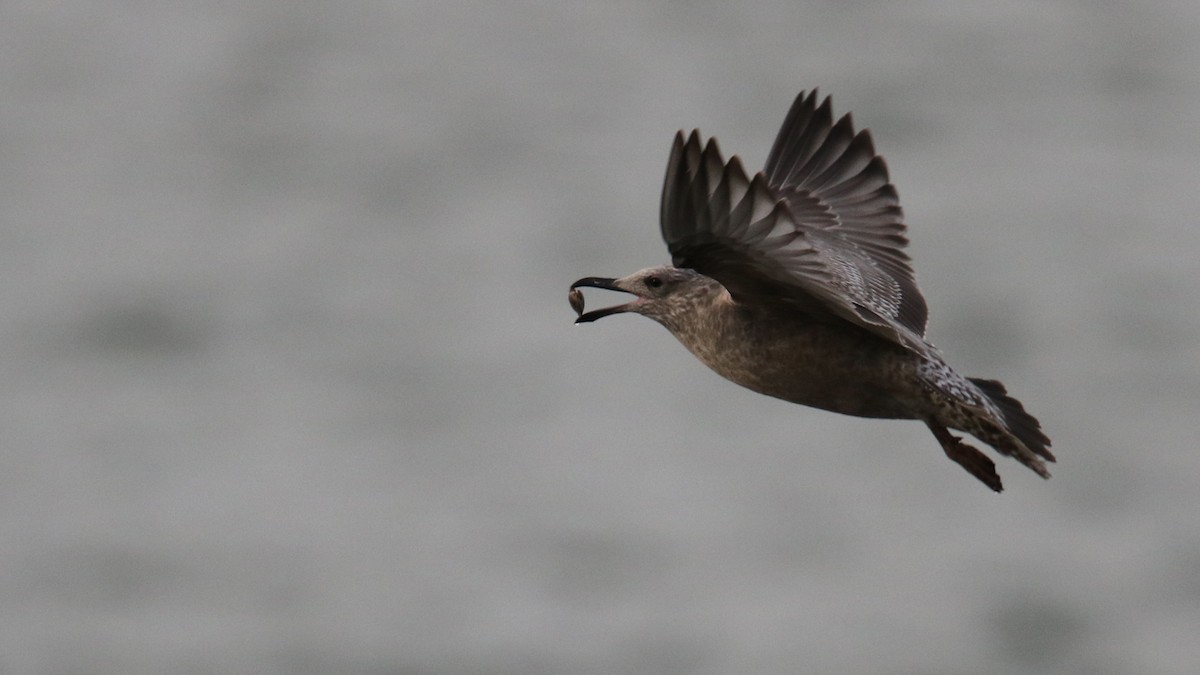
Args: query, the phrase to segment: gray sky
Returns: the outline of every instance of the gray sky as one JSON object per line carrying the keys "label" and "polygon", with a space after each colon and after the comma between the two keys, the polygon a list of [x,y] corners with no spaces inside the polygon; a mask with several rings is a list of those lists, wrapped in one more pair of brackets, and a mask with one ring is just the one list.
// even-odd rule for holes
{"label": "gray sky", "polygon": [[[0,147],[0,340],[0,540],[6,555],[0,586],[0,671],[16,673],[730,673],[1195,673],[1200,666],[1200,485],[1193,430],[1200,388],[1199,203],[1200,7],[1187,1],[1099,6],[1091,2],[745,3],[298,3],[10,3],[0,10]],[[1049,483],[1004,459],[1005,494],[993,495],[949,462],[921,424],[850,419],[757,396],[717,378],[651,322],[628,316],[574,328],[566,285],[584,275],[620,275],[669,259],[656,231],[660,182],[674,131],[697,127],[758,167],[794,95],[817,85],[873,133],[904,204],[918,277],[931,309],[930,337],[964,374],[1000,378],[1044,422],[1060,460]]]}

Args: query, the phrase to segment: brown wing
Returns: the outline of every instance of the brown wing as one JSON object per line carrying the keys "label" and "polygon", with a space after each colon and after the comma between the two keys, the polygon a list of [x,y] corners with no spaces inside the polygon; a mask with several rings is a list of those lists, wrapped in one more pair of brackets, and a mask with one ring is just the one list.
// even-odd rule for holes
{"label": "brown wing", "polygon": [[932,349],[923,339],[927,311],[903,248],[907,242],[896,192],[888,182],[885,163],[876,155],[868,132],[854,133],[849,115],[832,125],[828,99],[817,108],[814,94],[797,98],[772,149],[766,171],[749,179],[736,155],[726,164],[714,139],[703,145],[696,130],[685,141],[682,131],[676,136],[664,184],[661,217],[662,233],[676,266],[690,268],[719,280],[738,301],[768,300],[785,302],[804,312],[833,314],[921,354]]}

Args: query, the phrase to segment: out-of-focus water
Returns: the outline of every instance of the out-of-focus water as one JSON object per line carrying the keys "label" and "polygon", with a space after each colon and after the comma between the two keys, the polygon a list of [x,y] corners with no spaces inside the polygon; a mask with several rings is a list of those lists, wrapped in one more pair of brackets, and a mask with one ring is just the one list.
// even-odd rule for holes
{"label": "out-of-focus water", "polygon": [[[1200,455],[1194,439],[1200,405],[1200,128],[1200,6],[1194,2],[654,3],[265,2],[9,3],[0,13],[0,312],[0,671],[7,673],[1200,673]],[[697,126],[758,166],[795,93],[817,85],[873,132],[903,199],[934,340],[964,373],[1002,378],[1043,422],[1061,459],[1049,483],[1004,459],[1005,494],[995,496],[946,459],[921,424],[848,419],[763,398],[718,379],[650,321],[624,316],[577,329],[564,292],[578,276],[623,274],[667,259],[656,225],[659,186],[673,132]]]}

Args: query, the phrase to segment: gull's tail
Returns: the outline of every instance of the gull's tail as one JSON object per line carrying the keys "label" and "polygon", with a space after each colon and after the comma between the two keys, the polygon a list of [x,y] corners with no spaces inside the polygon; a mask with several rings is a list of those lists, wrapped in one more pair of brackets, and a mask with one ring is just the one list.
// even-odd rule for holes
{"label": "gull's tail", "polygon": [[[1025,410],[1021,402],[1008,395],[1004,386],[1000,381],[975,378],[969,378],[971,382],[985,394],[999,408],[1004,420],[1006,429],[1028,452],[1013,452],[1014,456],[1044,477],[1050,476],[1039,458],[1052,462],[1057,460],[1048,448],[1052,443],[1042,430],[1039,421]],[[1026,457],[1030,452],[1037,457],[1029,457],[1033,462],[1027,461]],[[998,450],[1007,454],[1006,448],[997,446]],[[990,443],[991,439],[981,439]]]}
{"label": "gull's tail", "polygon": [[950,433],[947,427],[966,432],[991,446],[999,453],[1016,459],[1043,478],[1051,477],[1044,462],[1052,462],[1056,459],[1049,449],[1050,439],[1042,432],[1039,421],[1027,412],[1019,401],[1009,396],[1000,381],[970,378],[969,382],[986,399],[971,397],[975,400],[967,405],[953,407],[954,413],[948,417],[937,417],[926,419],[926,423],[939,441],[948,457],[996,492],[1003,490],[1001,479],[995,469],[995,463],[983,453]]}

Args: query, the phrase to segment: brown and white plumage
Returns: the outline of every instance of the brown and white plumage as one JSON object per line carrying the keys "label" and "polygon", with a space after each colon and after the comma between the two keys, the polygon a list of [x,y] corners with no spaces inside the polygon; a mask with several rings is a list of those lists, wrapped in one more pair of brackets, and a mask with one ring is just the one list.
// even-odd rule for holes
{"label": "brown and white plumage", "polygon": [[829,98],[819,103],[816,91],[796,98],[772,148],[764,171],[749,177],[736,156],[725,162],[714,138],[703,143],[698,131],[676,134],[663,186],[660,225],[675,267],[650,268],[620,279],[589,277],[576,282],[571,289],[590,286],[634,293],[635,302],[580,314],[579,323],[622,312],[643,313],[666,327],[701,360],[724,377],[761,393],[806,405],[863,417],[919,419],[927,423],[949,457],[998,492],[1002,487],[991,460],[947,431],[947,427],[965,431],[1048,478],[1043,460],[1054,460],[1039,424],[997,381],[964,378],[950,368],[924,336],[928,312],[904,248],[908,244],[897,194],[866,130],[856,133],[849,114],[834,122]]}

